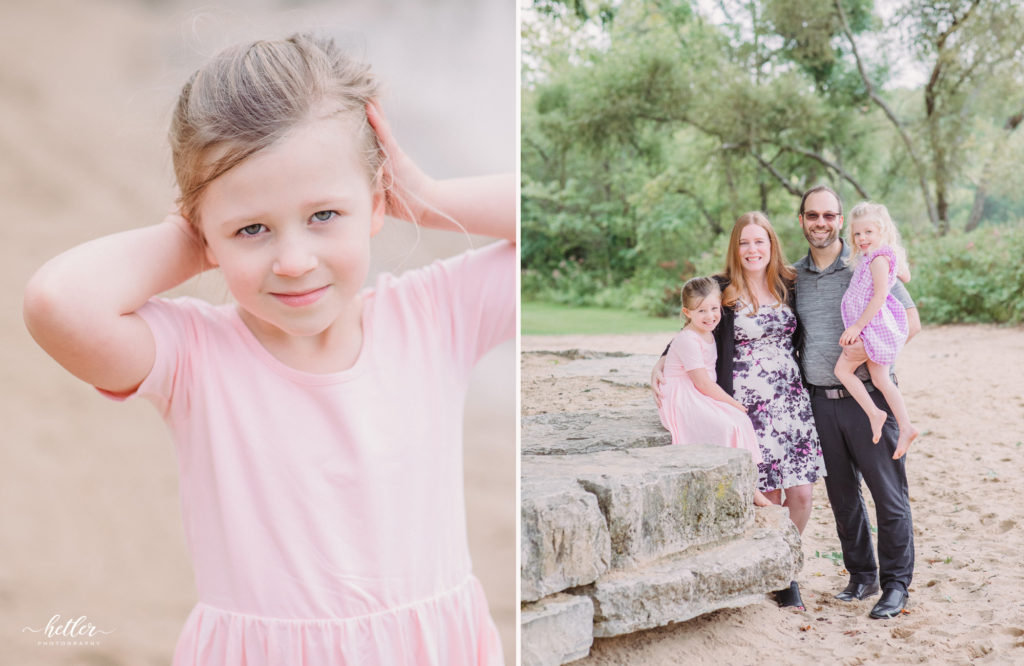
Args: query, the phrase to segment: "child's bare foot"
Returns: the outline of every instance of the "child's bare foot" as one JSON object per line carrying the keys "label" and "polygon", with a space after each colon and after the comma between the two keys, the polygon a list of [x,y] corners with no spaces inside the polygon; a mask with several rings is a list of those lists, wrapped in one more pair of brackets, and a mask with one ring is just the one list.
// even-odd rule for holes
{"label": "child's bare foot", "polygon": [[762,507],[771,505],[770,501],[761,491],[755,490],[754,502],[755,506]]}
{"label": "child's bare foot", "polygon": [[914,426],[910,426],[907,428],[901,428],[896,450],[893,455],[892,460],[899,460],[908,450],[911,444],[919,435],[919,431]]}
{"label": "child's bare foot", "polygon": [[872,440],[876,445],[880,439],[883,427],[888,417],[887,413],[883,410],[877,409],[872,413],[868,414],[869,419],[872,431]]}

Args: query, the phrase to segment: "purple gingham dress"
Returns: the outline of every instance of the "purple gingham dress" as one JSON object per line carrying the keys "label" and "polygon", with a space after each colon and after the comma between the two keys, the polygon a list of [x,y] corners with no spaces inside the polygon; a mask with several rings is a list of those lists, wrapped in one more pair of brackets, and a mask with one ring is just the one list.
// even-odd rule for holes
{"label": "purple gingham dress", "polygon": [[[862,331],[860,336],[864,344],[866,355],[874,362],[880,365],[891,365],[907,340],[908,334],[908,321],[905,308],[890,292],[880,310]],[[874,294],[874,287],[869,265],[877,256],[886,256],[889,260],[889,271],[887,288],[891,289],[896,280],[896,256],[891,247],[883,246],[864,257],[856,268],[847,290],[842,300],[841,309],[844,326],[849,327],[859,319]]]}

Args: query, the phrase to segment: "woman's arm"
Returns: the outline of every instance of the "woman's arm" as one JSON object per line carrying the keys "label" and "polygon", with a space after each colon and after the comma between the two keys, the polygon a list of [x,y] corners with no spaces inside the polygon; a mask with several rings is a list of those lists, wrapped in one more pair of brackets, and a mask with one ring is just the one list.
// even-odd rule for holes
{"label": "woman's arm", "polygon": [[840,339],[840,345],[848,345],[853,343],[859,336],[863,329],[881,309],[884,304],[889,292],[888,286],[889,260],[886,256],[877,256],[871,263],[869,267],[872,277],[874,293],[862,314],[855,323],[846,329]]}
{"label": "woman's arm", "polygon": [[686,372],[698,390],[703,394],[713,399],[729,405],[745,413],[747,412],[746,408],[739,402],[725,392],[716,382],[712,380],[706,369],[702,368],[697,368]]}
{"label": "woman's arm", "polygon": [[379,108],[373,103],[367,106],[367,117],[377,134],[388,157],[384,178],[391,183],[391,193],[388,198],[386,211],[388,215],[427,227],[455,231],[461,228],[470,233],[516,241],[516,182],[513,174],[435,180],[423,172],[401,149],[391,132],[388,124]]}
{"label": "woman's arm", "polygon": [[72,248],[47,262],[29,279],[24,298],[24,317],[30,333],[41,347],[72,374],[97,387],[117,393],[131,392],[147,377],[155,358],[155,344],[149,327],[135,312],[151,297],[177,285],[208,267],[196,235],[187,222],[178,215],[170,215],[160,224],[103,237]]}

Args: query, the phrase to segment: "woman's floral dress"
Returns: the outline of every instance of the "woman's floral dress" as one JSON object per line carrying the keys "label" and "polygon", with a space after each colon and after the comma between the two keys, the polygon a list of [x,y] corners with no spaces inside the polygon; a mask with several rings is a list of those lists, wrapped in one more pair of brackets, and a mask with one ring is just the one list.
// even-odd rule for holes
{"label": "woman's floral dress", "polygon": [[793,355],[793,334],[796,329],[796,316],[788,306],[761,306],[755,315],[749,305],[738,305],[735,318],[734,397],[746,407],[758,438],[763,460],[759,467],[759,490],[764,492],[812,483],[826,475],[821,449],[808,394],[802,383],[798,365]]}

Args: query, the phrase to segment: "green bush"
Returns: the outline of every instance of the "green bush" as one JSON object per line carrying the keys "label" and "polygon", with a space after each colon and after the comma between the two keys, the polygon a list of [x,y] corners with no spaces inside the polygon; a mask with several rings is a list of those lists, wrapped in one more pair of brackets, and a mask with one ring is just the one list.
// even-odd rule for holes
{"label": "green bush", "polygon": [[[1018,226],[985,227],[970,233],[954,232],[942,237],[920,236],[907,242],[913,276],[908,288],[916,303],[923,323],[1023,323],[1024,318],[1024,229]],[[728,238],[724,236],[715,240],[711,248],[681,261],[643,266],[630,278],[623,279],[616,275],[591,271],[580,261],[563,260],[551,271],[524,269],[522,273],[523,298],[566,305],[622,308],[664,317],[676,317],[679,311],[679,288],[688,277],[721,271]]]}
{"label": "green bush", "polygon": [[908,243],[908,252],[913,273],[908,288],[918,306],[923,323],[1021,323],[1024,319],[1024,229],[1004,226],[993,228],[982,228],[970,233],[951,233],[943,237],[917,239]]}

